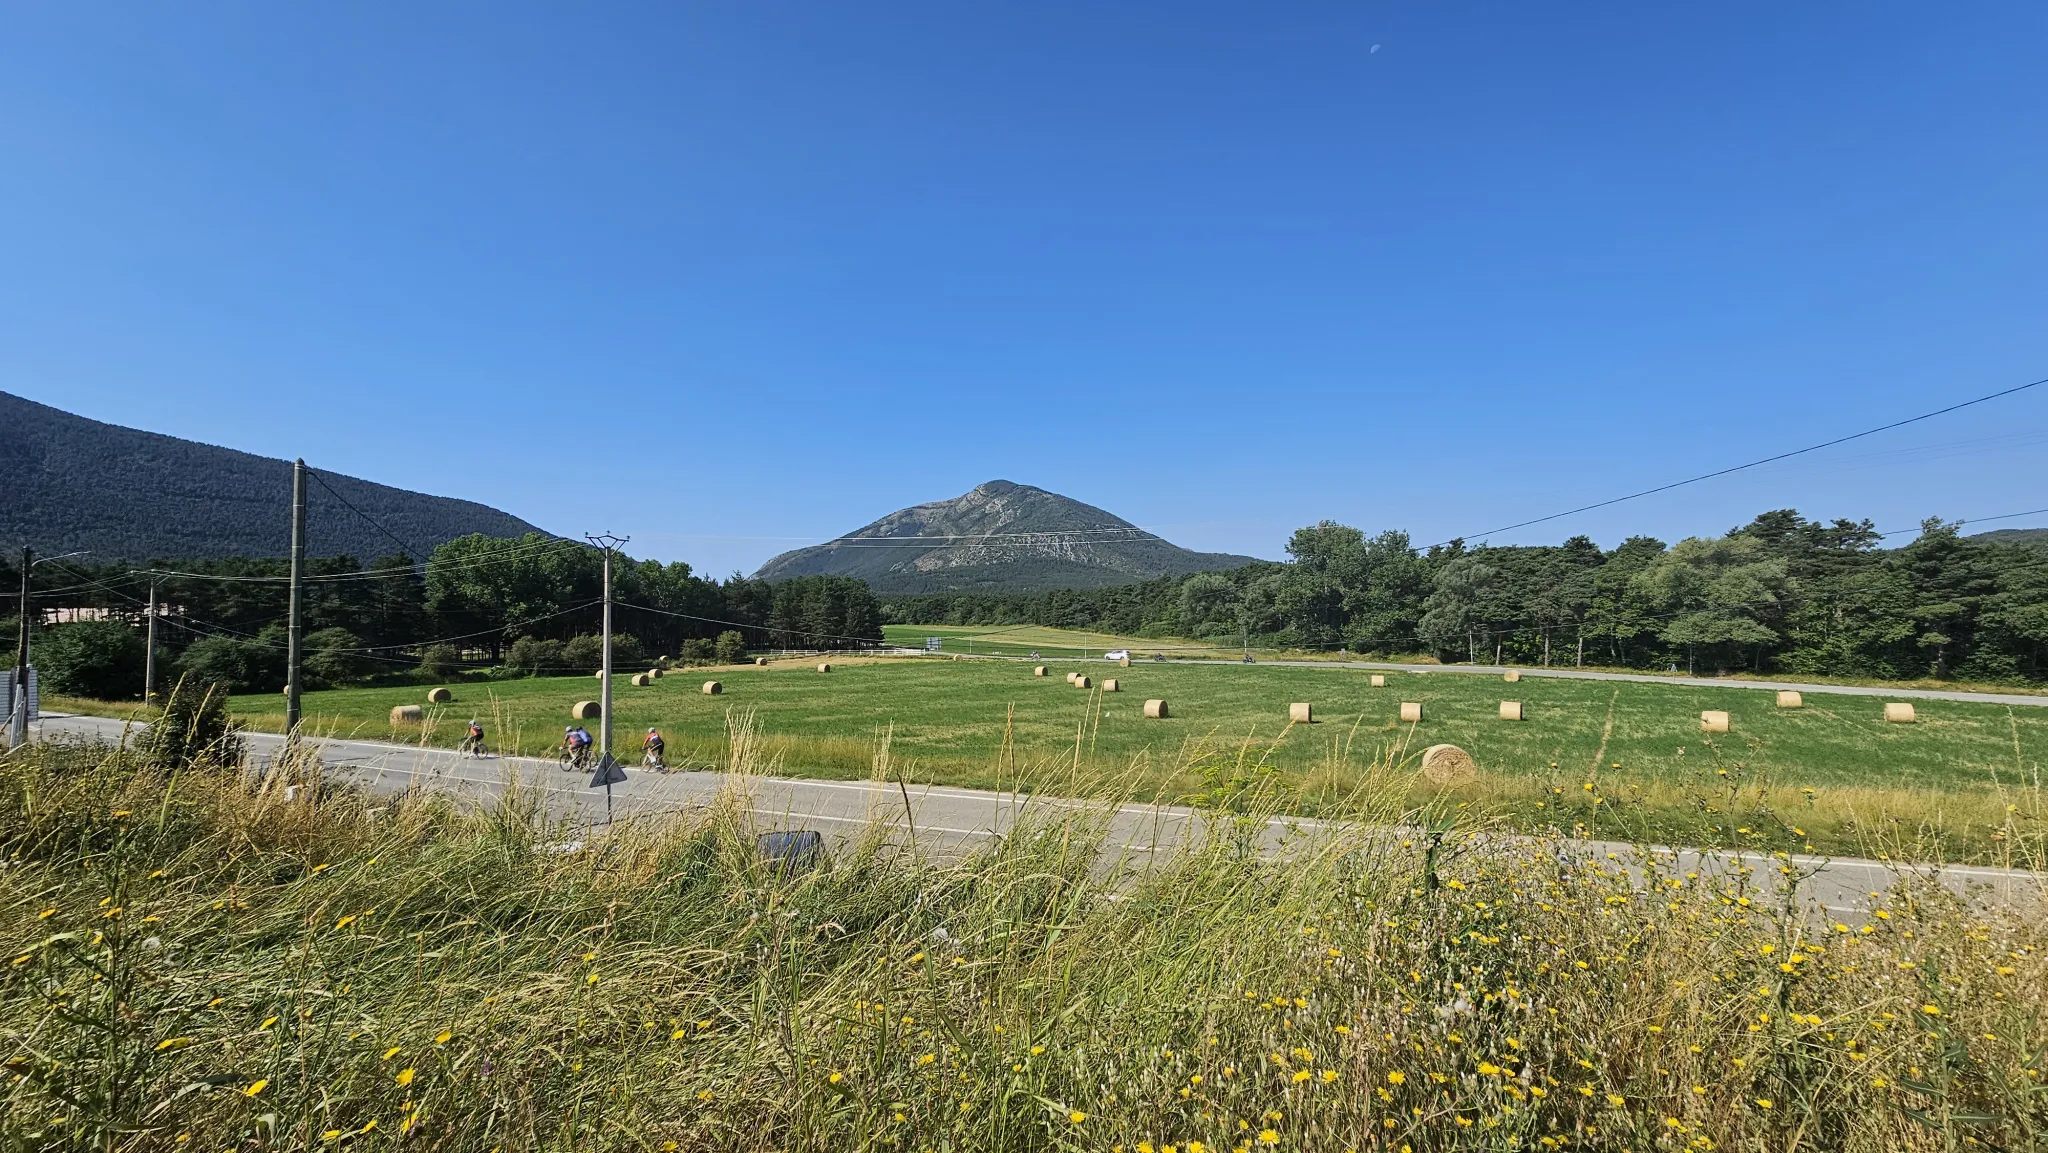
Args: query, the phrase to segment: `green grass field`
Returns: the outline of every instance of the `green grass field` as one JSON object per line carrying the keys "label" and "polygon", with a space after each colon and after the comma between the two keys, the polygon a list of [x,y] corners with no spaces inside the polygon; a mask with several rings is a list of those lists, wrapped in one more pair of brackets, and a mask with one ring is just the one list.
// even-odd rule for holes
{"label": "green grass field", "polygon": [[1424,847],[1381,834],[1402,796],[1367,788],[1339,824],[1302,830],[1279,855],[1246,852],[1242,827],[1219,820],[1171,853],[1105,861],[1106,803],[1041,808],[1011,834],[966,854],[921,852],[903,829],[877,822],[832,845],[817,869],[784,869],[761,859],[749,783],[763,766],[742,753],[708,806],[599,830],[556,827],[529,793],[471,810],[428,792],[372,798],[288,757],[262,777],[202,761],[176,766],[62,741],[0,757],[0,1147],[11,1150],[749,1153],[852,1149],[877,1153],[1251,1153],[1763,1150],[1905,1153],[2043,1149],[2048,1137],[2041,1054],[2048,1035],[2048,922],[2038,904],[1972,906],[1904,877],[1862,913],[1824,922],[1779,911],[1776,872],[1707,876],[1633,853],[1561,870],[1556,841],[1502,839],[1468,812]]}
{"label": "green grass field", "polygon": [[[729,711],[752,711],[770,740],[777,774],[847,779],[868,776],[885,733],[895,769],[915,781],[1073,793],[1118,790],[1146,799],[1178,800],[1271,786],[1305,814],[1330,809],[1375,766],[1411,771],[1422,748],[1442,741],[1468,749],[1483,772],[1450,791],[1521,826],[1673,841],[1996,862],[2038,851],[2044,808],[2038,779],[2048,739],[2048,709],[1918,700],[1919,724],[1885,725],[1880,697],[1808,693],[1804,709],[1778,710],[1769,690],[1536,678],[1509,685],[1493,675],[1395,672],[1376,690],[1366,672],[1332,668],[1050,661],[1042,679],[1024,662],[909,658],[839,664],[822,675],[808,662],[679,671],[646,688],[615,682],[616,734],[629,751],[649,725],[662,728],[674,762],[708,768],[725,761]],[[458,685],[455,703],[429,707],[424,724],[390,724],[392,706],[424,702],[421,688],[355,689],[308,694],[306,720],[318,733],[453,746],[469,716],[484,719],[493,747],[543,755],[558,742],[573,702],[598,696],[593,678],[545,678]],[[234,698],[236,713],[261,729],[281,726],[281,700],[264,696]],[[1120,692],[1081,691],[1062,679],[1070,669],[1119,680]],[[1697,719],[1708,708],[1730,712],[1734,731],[1709,737]],[[1314,704],[1317,724],[1289,725],[1286,707],[1297,700]],[[1169,700],[1170,720],[1142,718],[1146,698]],[[1421,724],[1397,723],[1400,701],[1422,703]],[[1523,722],[1497,719],[1502,699],[1522,702]],[[707,697],[699,686],[715,676],[725,692]]]}
{"label": "green grass field", "polygon": [[[1048,659],[1099,659],[1106,651],[1123,648],[1148,656],[1154,652],[1185,657],[1230,657],[1242,652],[1238,647],[1180,638],[1146,638],[1033,625],[979,626],[885,625],[884,638],[893,645],[924,649],[928,638],[940,638],[939,652],[947,654],[1025,656],[1035,652]],[[1290,653],[1291,657],[1307,655]]]}

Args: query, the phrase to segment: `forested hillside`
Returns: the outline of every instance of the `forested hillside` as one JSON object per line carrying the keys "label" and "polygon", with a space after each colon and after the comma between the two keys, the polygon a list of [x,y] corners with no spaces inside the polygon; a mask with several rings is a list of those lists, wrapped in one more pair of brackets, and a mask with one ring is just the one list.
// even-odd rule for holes
{"label": "forested hillside", "polygon": [[1041,624],[1145,635],[1223,638],[1361,654],[1431,654],[1443,660],[1575,664],[1899,678],[2048,679],[2048,553],[2023,538],[1963,537],[1955,525],[1930,520],[1911,544],[1886,550],[1870,521],[1818,523],[1784,509],[1766,514],[1724,536],[1667,543],[1635,536],[1606,551],[1584,536],[1546,547],[1467,547],[1461,542],[1418,552],[1404,532],[1365,533],[1329,522],[1296,531],[1287,549],[1294,560],[1106,589],[1007,595],[891,596],[883,607],[893,622],[935,624]]}
{"label": "forested hillside", "polygon": [[[46,554],[86,550],[96,559],[283,557],[289,552],[291,462],[94,421],[0,391],[0,547],[30,546]],[[538,530],[519,518],[478,503],[404,490],[323,471],[323,482],[308,484],[308,549],[313,556],[376,556],[405,546],[424,551],[468,533],[515,536]]]}

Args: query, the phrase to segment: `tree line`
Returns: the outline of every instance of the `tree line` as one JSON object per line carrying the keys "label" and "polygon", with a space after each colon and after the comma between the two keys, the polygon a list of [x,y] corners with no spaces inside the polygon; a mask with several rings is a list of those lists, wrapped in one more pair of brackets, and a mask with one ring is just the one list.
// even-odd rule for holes
{"label": "tree line", "polygon": [[[470,535],[442,544],[422,563],[401,554],[364,564],[349,555],[308,561],[303,599],[305,688],[453,676],[467,669],[510,675],[589,673],[599,664],[603,555],[589,545],[533,533],[515,539]],[[194,675],[242,691],[276,691],[285,684],[289,563],[274,559],[154,560],[143,566],[68,558],[32,568],[33,654],[47,691],[113,699],[139,697],[143,680],[145,612],[153,583],[160,607],[157,656],[161,678]],[[736,576],[722,581],[697,576],[688,564],[614,557],[614,667],[642,665],[664,656],[679,662],[736,659],[749,649],[846,649],[881,643],[881,609],[862,581],[816,575],[770,582]],[[15,601],[19,558],[0,560],[0,591]],[[47,613],[67,620],[43,626]]]}
{"label": "tree line", "polygon": [[1463,540],[1419,550],[1400,530],[1375,534],[1327,521],[1295,531],[1287,546],[1291,560],[1105,589],[1008,594],[937,594],[890,597],[882,608],[892,622],[965,625],[1039,624],[1156,637],[1184,637],[1381,656],[1428,655],[1444,661],[1616,666],[1714,673],[1741,671],[1864,677],[2034,681],[2048,679],[2048,550],[2035,543],[1962,536],[1959,524],[1929,519],[1909,544],[1888,549],[1870,520],[1818,522],[1778,509],[1720,536],[1666,542],[1637,535],[1606,551],[1582,535],[1553,546],[1468,546]]}

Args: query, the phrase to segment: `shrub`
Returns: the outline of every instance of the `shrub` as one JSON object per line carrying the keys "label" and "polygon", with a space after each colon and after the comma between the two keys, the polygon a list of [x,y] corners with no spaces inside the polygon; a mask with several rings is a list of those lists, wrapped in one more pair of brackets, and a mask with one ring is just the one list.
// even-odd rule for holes
{"label": "shrub", "polygon": [[[587,674],[597,672],[602,665],[603,643],[601,635],[585,634],[573,638],[563,645],[563,663],[569,672]],[[650,662],[644,646],[630,634],[614,633],[612,646],[614,671],[641,667]]]}
{"label": "shrub", "polygon": [[598,635],[587,634],[573,637],[562,646],[562,661],[567,670],[573,673],[588,674],[598,671],[602,664],[602,640]]}
{"label": "shrub", "polygon": [[124,699],[140,696],[146,657],[144,641],[127,624],[111,621],[81,621],[45,630],[34,639],[33,658],[46,691],[102,699]]}
{"label": "shrub", "polygon": [[169,693],[161,713],[137,741],[135,747],[145,762],[167,770],[178,770],[201,764],[226,768],[240,765],[245,748],[227,710],[227,694],[220,684],[189,676],[181,678]]}
{"label": "shrub", "polygon": [[192,644],[176,661],[175,666],[182,675],[196,683],[210,683],[234,692],[274,691],[283,687],[284,652],[266,646],[229,637],[206,637]]}
{"label": "shrub", "polygon": [[433,644],[422,649],[419,670],[437,678],[444,679],[456,673],[460,669],[461,653],[455,646],[446,644]]}
{"label": "shrub", "polygon": [[715,651],[712,641],[704,638],[691,638],[684,641],[680,649],[681,658],[686,662],[705,662],[714,659]]}
{"label": "shrub", "polygon": [[716,661],[723,664],[731,664],[738,663],[744,659],[746,650],[745,637],[740,631],[730,630],[718,634],[714,648]]}
{"label": "shrub", "polygon": [[506,667],[529,676],[544,676],[561,672],[565,663],[564,644],[557,640],[528,637],[516,639],[507,652]]}

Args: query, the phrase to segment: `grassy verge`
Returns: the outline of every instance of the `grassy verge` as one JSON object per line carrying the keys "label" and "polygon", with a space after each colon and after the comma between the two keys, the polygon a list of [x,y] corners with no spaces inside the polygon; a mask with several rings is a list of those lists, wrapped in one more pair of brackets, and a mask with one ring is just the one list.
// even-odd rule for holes
{"label": "grassy verge", "polygon": [[[256,783],[200,765],[172,773],[102,748],[34,746],[0,761],[1,1133],[20,1148],[308,1149],[937,1150],[1748,1149],[1915,1150],[2036,1147],[2048,1132],[2041,1068],[2048,975],[2041,910],[1967,910],[1941,892],[1899,887],[1853,927],[1778,913],[1768,889],[1604,861],[1562,868],[1554,845],[1512,847],[1476,823],[1405,811],[1384,763],[1352,796],[1360,826],[1297,839],[1279,859],[1255,855],[1232,824],[1139,872],[1103,866],[1100,811],[1047,816],[975,856],[931,859],[873,829],[811,872],[783,875],[755,859],[743,756],[718,804],[672,821],[569,846],[516,794],[494,811],[464,814],[428,795],[374,801],[319,784],[313,764]],[[1370,829],[1406,819],[1435,831],[1398,846]]]}

